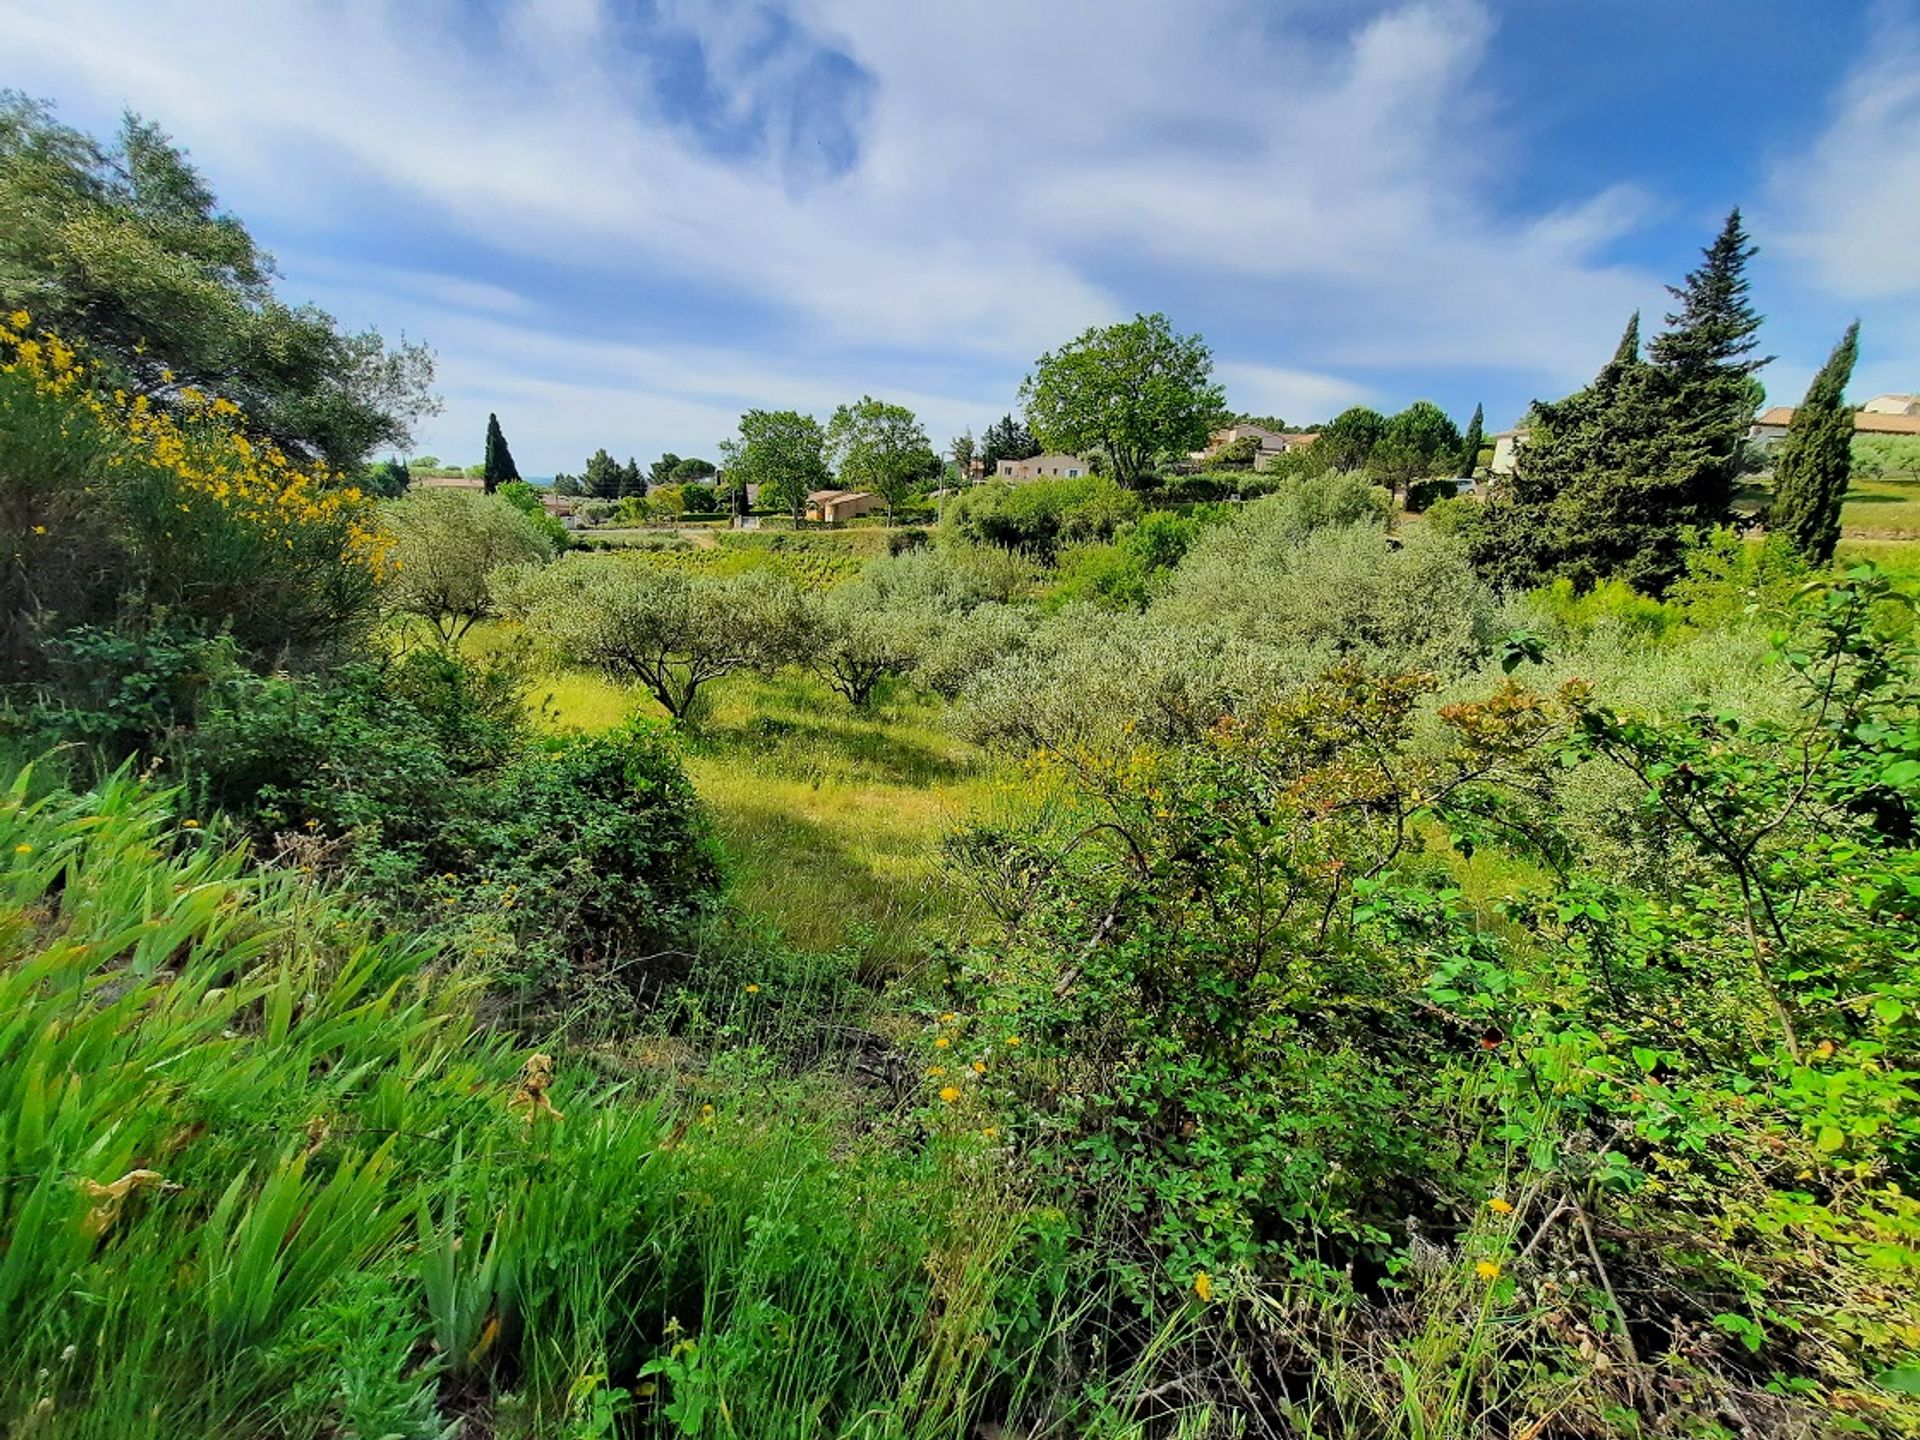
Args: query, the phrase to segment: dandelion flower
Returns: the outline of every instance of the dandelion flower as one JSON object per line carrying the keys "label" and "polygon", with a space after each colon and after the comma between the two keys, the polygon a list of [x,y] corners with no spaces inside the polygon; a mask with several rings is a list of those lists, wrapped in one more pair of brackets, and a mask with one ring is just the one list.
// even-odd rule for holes
{"label": "dandelion flower", "polygon": [[756,994],[760,992],[761,986],[757,983],[750,982],[746,984],[744,988],[746,993],[751,994]]}
{"label": "dandelion flower", "polygon": [[939,1094],[941,1099],[946,1103],[951,1105],[957,1102],[961,1094],[960,1090],[951,1084],[942,1088]]}
{"label": "dandelion flower", "polygon": [[982,1127],[981,1133],[982,1137],[989,1140],[996,1138],[999,1133],[997,1127],[992,1126]]}
{"label": "dandelion flower", "polygon": [[1010,1047],[1017,1047],[1022,1043],[1021,1038],[1017,1035],[1012,1035],[1005,1038],[1005,1044]]}
{"label": "dandelion flower", "polygon": [[189,830],[200,828],[200,823],[197,819],[189,818],[182,821],[182,827]]}
{"label": "dandelion flower", "polygon": [[971,1062],[970,1067],[975,1074],[985,1074],[987,1067],[985,1062],[978,1060]]}
{"label": "dandelion flower", "polygon": [[927,1075],[932,1078],[937,1078],[944,1077],[947,1072],[945,1066],[935,1065],[926,1070]]}
{"label": "dandelion flower", "polygon": [[936,1048],[945,1049],[950,1047],[951,1041],[949,1037],[942,1036],[936,1039],[935,1044]]}
{"label": "dandelion flower", "polygon": [[1479,1278],[1490,1281],[1498,1279],[1502,1272],[1500,1264],[1490,1261],[1481,1261],[1476,1264],[1475,1271]]}
{"label": "dandelion flower", "polygon": [[1196,1272],[1192,1285],[1193,1290],[1198,1299],[1203,1302],[1210,1302],[1213,1297],[1213,1288],[1210,1275],[1204,1271]]}
{"label": "dandelion flower", "polygon": [[1488,1201],[1489,1208],[1495,1214],[1504,1216],[1512,1213],[1514,1208],[1512,1204],[1502,1197],[1494,1197]]}
{"label": "dandelion flower", "polygon": [[14,853],[18,855],[27,855],[32,853],[34,847],[30,844],[26,843],[19,843],[14,848]]}

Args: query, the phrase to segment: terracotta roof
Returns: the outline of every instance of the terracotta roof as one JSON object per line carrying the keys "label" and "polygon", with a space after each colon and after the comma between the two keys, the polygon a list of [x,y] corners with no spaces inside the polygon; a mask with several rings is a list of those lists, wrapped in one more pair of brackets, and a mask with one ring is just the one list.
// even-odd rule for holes
{"label": "terracotta roof", "polygon": [[[1855,433],[1920,436],[1920,416],[1894,415],[1869,412],[1856,412],[1854,419]],[[1760,426],[1790,426],[1796,407],[1772,407],[1758,416],[1754,423]]]}

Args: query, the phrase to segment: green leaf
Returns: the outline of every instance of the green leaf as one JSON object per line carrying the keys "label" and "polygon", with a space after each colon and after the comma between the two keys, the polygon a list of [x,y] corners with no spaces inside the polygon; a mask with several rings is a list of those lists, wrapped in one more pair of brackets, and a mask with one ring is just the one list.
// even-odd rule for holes
{"label": "green leaf", "polygon": [[1655,1050],[1645,1047],[1635,1046],[1632,1050],[1633,1059],[1643,1072],[1651,1072],[1659,1062],[1659,1053]]}
{"label": "green leaf", "polygon": [[1905,1365],[1884,1370],[1874,1377],[1876,1384],[1900,1394],[1911,1396],[1920,1396],[1920,1365]]}
{"label": "green leaf", "polygon": [[1884,1023],[1891,1024],[1899,1020],[1904,1012],[1904,1007],[1900,1001],[1891,997],[1881,997],[1874,1002],[1873,1009],[1875,1016]]}

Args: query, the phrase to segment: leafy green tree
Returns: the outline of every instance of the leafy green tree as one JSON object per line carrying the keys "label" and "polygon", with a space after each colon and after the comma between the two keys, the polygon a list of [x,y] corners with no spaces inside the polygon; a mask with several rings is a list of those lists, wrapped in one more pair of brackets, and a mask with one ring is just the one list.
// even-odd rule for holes
{"label": "leafy green tree", "polygon": [[1718,518],[1731,502],[1745,434],[1763,393],[1754,376],[1772,357],[1755,357],[1762,318],[1751,304],[1746,265],[1757,252],[1745,232],[1737,206],[1682,286],[1668,288],[1680,307],[1666,317],[1668,328],[1648,346],[1648,357],[1671,381],[1668,419],[1678,447],[1702,452],[1706,458],[1694,478],[1694,489],[1683,499],[1683,508],[1697,518]]}
{"label": "leafy green tree", "polygon": [[652,486],[661,486],[671,483],[675,471],[681,462],[681,458],[671,452],[666,452],[649,466],[647,476],[648,484]]}
{"label": "leafy green tree", "polygon": [[431,455],[423,455],[414,457],[407,462],[407,467],[410,471],[422,473],[432,473],[438,471],[443,463],[438,456]]}
{"label": "leafy green tree", "polygon": [[1354,406],[1342,412],[1320,431],[1311,448],[1315,460],[1325,468],[1334,471],[1363,471],[1369,467],[1375,447],[1385,438],[1388,422],[1385,416],[1370,407]]}
{"label": "leafy green tree", "polygon": [[770,670],[801,656],[807,631],[804,600],[791,583],[762,569],[727,578],[661,568],[636,557],[608,554],[572,558],[535,576],[510,575],[502,599],[522,615],[535,642],[561,663],[597,669],[618,682],[644,687],[675,720],[697,719],[702,687],[710,681],[743,668]]}
{"label": "leafy green tree", "polygon": [[554,555],[555,543],[532,518],[501,497],[445,487],[417,488],[387,507],[387,522],[395,538],[392,577],[386,588],[387,601],[398,613],[426,620],[446,646],[456,646],[473,625],[493,612],[487,577],[502,566],[546,563]]}
{"label": "leafy green tree", "polygon": [[486,493],[493,493],[500,485],[519,480],[520,476],[496,415],[490,412],[485,441],[483,472]]}
{"label": "leafy green tree", "polygon": [[585,487],[579,477],[562,472],[555,475],[553,482],[554,494],[567,497],[581,497],[587,493]]}
{"label": "leafy green tree", "polygon": [[360,480],[361,488],[371,494],[384,499],[398,498],[411,486],[413,471],[397,459],[389,458],[363,467]]}
{"label": "leafy green tree", "polygon": [[1840,514],[1850,477],[1854,414],[1844,397],[1857,356],[1859,321],[1854,321],[1812,382],[1799,408],[1795,411],[1775,464],[1775,493],[1766,518],[1770,530],[1785,536],[1796,552],[1815,565],[1827,565],[1832,559],[1840,533]]}
{"label": "leafy green tree", "polygon": [[971,477],[971,468],[977,454],[975,439],[969,427],[951,439],[948,453],[958,474],[960,483],[967,483]]}
{"label": "leafy green tree", "polygon": [[887,502],[890,519],[899,502],[938,467],[924,428],[909,408],[865,396],[856,404],[838,406],[826,429],[826,452],[843,488],[872,491]]}
{"label": "leafy green tree", "polygon": [[989,424],[983,433],[980,450],[984,474],[990,477],[995,474],[999,461],[1025,459],[1041,453],[1041,445],[1024,423],[1008,413],[998,421]]}
{"label": "leafy green tree", "polygon": [[1407,489],[1416,481],[1454,465],[1461,443],[1461,434],[1451,418],[1430,401],[1419,400],[1388,420],[1367,467],[1391,489]]}
{"label": "leafy green tree", "polygon": [[1071,453],[1101,452],[1118,482],[1133,490],[1150,488],[1159,458],[1200,448],[1225,412],[1225,392],[1212,378],[1212,356],[1202,337],[1175,335],[1163,313],[1105,327],[1093,327],[1058,351],[1042,355],[1021,387],[1021,402],[1037,437],[1050,448]]}
{"label": "leafy green tree", "polygon": [[587,493],[594,498],[604,500],[616,500],[622,495],[623,469],[604,448],[599,448],[587,461],[583,475],[583,484]]}
{"label": "leafy green tree", "polygon": [[548,513],[540,492],[523,480],[514,480],[501,485],[495,494],[529,518],[547,539],[556,553],[568,547],[569,539],[567,529],[558,518]]}
{"label": "leafy green tree", "polygon": [[722,455],[730,480],[741,486],[756,485],[764,502],[788,511],[797,525],[803,517],[808,495],[827,486],[831,475],[825,458],[826,435],[817,420],[794,411],[769,411],[754,409],[742,415],[737,436],[722,443]]}
{"label": "leafy green tree", "polygon": [[888,604],[886,596],[876,587],[858,579],[809,596],[806,665],[857,709],[867,708],[881,683],[891,677],[907,675],[919,664],[931,640],[931,617],[914,607]]}
{"label": "leafy green tree", "polygon": [[349,475],[378,447],[411,448],[411,424],[439,407],[431,392],[434,358],[423,345],[388,346],[375,331],[347,333],[315,306],[291,306],[274,294],[274,264],[161,129],[130,114],[112,142],[105,144],[55,121],[48,108],[12,92],[0,92],[0,312],[25,308],[37,324],[87,345],[118,385],[165,405],[189,388],[216,394],[239,406],[248,429],[300,457],[320,458]]}
{"label": "leafy green tree", "polygon": [[1477,466],[1479,453],[1485,442],[1483,405],[1477,403],[1461,446],[1459,475],[1471,477]]}
{"label": "leafy green tree", "polygon": [[673,469],[670,475],[671,480],[679,483],[709,481],[716,473],[717,467],[711,462],[701,458],[691,457],[680,461]]}

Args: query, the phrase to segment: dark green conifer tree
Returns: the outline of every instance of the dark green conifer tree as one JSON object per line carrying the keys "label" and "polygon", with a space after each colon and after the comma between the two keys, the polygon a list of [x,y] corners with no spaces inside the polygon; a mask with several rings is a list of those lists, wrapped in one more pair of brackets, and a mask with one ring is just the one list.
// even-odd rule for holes
{"label": "dark green conifer tree", "polygon": [[518,481],[520,476],[495,413],[490,413],[486,435],[482,477],[485,492],[491,494],[502,484]]}
{"label": "dark green conifer tree", "polygon": [[621,470],[618,494],[621,498],[645,496],[648,488],[646,475],[641,469],[634,458],[630,457]]}
{"label": "dark green conifer tree", "polygon": [[1674,517],[1682,523],[1711,524],[1726,512],[1734,491],[1744,437],[1762,393],[1754,374],[1773,357],[1755,355],[1762,318],[1751,304],[1746,265],[1757,251],[1744,230],[1737,206],[1682,286],[1668,288],[1680,307],[1666,317],[1668,328],[1649,345],[1649,360],[1666,375],[1672,392],[1669,420],[1681,448],[1702,450],[1708,461],[1699,468],[1694,487],[1683,497],[1684,514]]}
{"label": "dark green conifer tree", "polygon": [[1460,475],[1471,478],[1477,466],[1479,452],[1484,444],[1484,415],[1483,406],[1477,403],[1464,437],[1461,448]]}
{"label": "dark green conifer tree", "polygon": [[613,500],[620,497],[623,474],[623,469],[604,448],[599,448],[586,464],[582,479],[583,484],[588,493],[596,499]]}
{"label": "dark green conifer tree", "polygon": [[1796,552],[1813,564],[1823,566],[1831,562],[1839,537],[1841,509],[1849,481],[1854,415],[1844,396],[1857,357],[1859,322],[1854,321],[1814,379],[1792,419],[1775,463],[1775,488],[1767,519],[1770,531],[1783,535]]}

